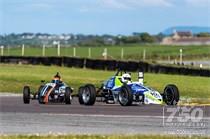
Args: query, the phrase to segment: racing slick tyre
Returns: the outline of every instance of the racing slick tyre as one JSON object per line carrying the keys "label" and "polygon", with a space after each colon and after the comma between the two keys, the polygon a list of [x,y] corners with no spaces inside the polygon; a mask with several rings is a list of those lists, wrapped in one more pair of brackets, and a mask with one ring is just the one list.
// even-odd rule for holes
{"label": "racing slick tyre", "polygon": [[[37,94],[38,98],[39,99],[41,91],[44,86],[45,85],[40,85],[38,89],[38,90]],[[36,98],[36,96],[33,97]]]}
{"label": "racing slick tyre", "polygon": [[85,87],[81,86],[78,91],[78,99],[80,104],[83,105],[84,103],[83,99],[82,98],[82,93],[84,89],[84,88]]}
{"label": "racing slick tyre", "polygon": [[82,91],[78,92],[80,93],[79,96],[79,101],[80,99],[82,103],[83,100],[84,105],[94,105],[96,98],[96,90],[94,85],[88,84],[81,88]]}
{"label": "racing slick tyre", "polygon": [[130,106],[132,104],[133,98],[132,91],[130,87],[127,85],[125,84],[121,87],[121,91],[119,93],[119,97],[118,95],[119,99],[118,97],[119,103],[123,106]]}
{"label": "racing slick tyre", "polygon": [[37,93],[38,97],[38,100],[39,104],[45,104],[44,100],[44,96],[41,95],[41,91],[44,86],[42,85],[41,85],[38,90],[38,95]]}
{"label": "racing slick tyre", "polygon": [[70,87],[66,87],[65,92],[65,104],[71,104],[71,92],[72,92]]}
{"label": "racing slick tyre", "polygon": [[168,105],[177,105],[177,104],[179,100],[179,91],[176,85],[170,84],[171,85],[167,85],[164,90],[163,97],[164,102]]}
{"label": "racing slick tyre", "polygon": [[38,100],[39,104],[45,104],[44,99],[44,97],[40,96],[39,95]]}
{"label": "racing slick tyre", "polygon": [[30,102],[30,90],[29,86],[24,86],[23,91],[23,100],[24,104],[29,104]]}

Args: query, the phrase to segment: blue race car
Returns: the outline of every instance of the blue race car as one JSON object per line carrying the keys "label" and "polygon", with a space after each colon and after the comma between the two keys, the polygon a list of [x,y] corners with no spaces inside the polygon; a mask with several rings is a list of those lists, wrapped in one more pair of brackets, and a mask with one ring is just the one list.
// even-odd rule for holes
{"label": "blue race car", "polygon": [[138,76],[138,81],[134,82],[131,79],[131,74],[126,72],[127,71],[118,70],[116,74],[104,82],[100,88],[96,89],[96,87],[95,86],[91,84],[87,84],[79,88],[78,96],[80,105],[81,104],[88,105],[94,105],[95,101],[96,101],[96,97],[101,97],[102,102],[111,103],[118,103],[118,102],[123,106],[128,106],[134,104],[132,103],[153,104],[160,104],[175,105],[178,103],[179,99],[179,91],[176,85],[170,84],[166,86],[163,92],[164,93],[159,93],[159,92],[149,87],[144,85],[144,73],[139,71]]}

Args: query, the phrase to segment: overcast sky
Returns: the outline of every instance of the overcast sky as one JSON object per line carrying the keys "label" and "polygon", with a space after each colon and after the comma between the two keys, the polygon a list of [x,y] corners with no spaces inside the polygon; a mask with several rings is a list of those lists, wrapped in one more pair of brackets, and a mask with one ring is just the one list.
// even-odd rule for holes
{"label": "overcast sky", "polygon": [[178,26],[182,25],[193,26],[210,26],[210,0],[0,0],[0,34],[31,32],[35,33],[39,32],[44,33],[53,33],[57,34],[66,33],[71,33],[78,34],[76,33],[91,34],[132,34],[132,32],[148,32],[152,34],[156,34],[171,26]]}

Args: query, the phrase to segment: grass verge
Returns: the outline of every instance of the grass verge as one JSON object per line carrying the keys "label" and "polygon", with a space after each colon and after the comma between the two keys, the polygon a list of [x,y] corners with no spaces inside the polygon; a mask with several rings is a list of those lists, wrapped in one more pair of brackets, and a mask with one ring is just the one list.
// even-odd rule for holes
{"label": "grass verge", "polygon": [[[32,90],[37,90],[40,84],[40,80],[50,81],[56,72],[60,72],[62,77],[63,81],[75,89],[75,92],[77,92],[78,87],[87,83],[91,83],[99,86],[102,82],[110,77],[116,73],[113,71],[104,71],[98,70],[82,69],[63,67],[54,66],[26,65],[1,64],[0,64],[0,92],[7,92],[22,93],[22,89],[24,85],[29,85]],[[164,87],[168,84],[175,84],[178,86],[181,96],[187,98],[210,98],[210,77],[200,77],[186,76],[178,75],[158,74],[146,73],[145,76],[146,85],[154,88],[161,92],[163,91]],[[132,77],[134,81],[137,80],[137,73],[132,73]]]}

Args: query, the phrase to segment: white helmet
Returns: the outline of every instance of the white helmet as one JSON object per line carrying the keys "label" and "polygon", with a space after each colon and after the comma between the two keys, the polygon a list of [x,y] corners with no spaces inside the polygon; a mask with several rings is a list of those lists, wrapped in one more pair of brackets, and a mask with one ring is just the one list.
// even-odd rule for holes
{"label": "white helmet", "polygon": [[122,82],[125,83],[132,81],[131,80],[131,75],[127,73],[126,73],[122,75]]}

